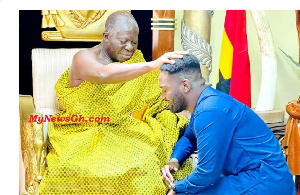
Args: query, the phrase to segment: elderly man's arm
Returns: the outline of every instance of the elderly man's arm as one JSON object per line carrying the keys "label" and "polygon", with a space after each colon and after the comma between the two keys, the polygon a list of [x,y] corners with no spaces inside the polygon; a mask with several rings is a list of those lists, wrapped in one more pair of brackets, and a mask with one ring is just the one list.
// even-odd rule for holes
{"label": "elderly man's arm", "polygon": [[[83,50],[74,55],[71,71],[72,80],[77,79],[79,84],[84,80],[89,82],[96,83],[108,84],[119,83],[125,82],[131,80],[148,72],[153,71],[159,70],[160,66],[165,63],[168,63],[172,64],[176,62],[172,59],[182,58],[182,56],[189,53],[184,51],[170,52],[166,53],[156,60],[149,62],[144,62],[125,65],[121,64],[112,64],[104,65],[99,62],[95,53],[87,50]],[[71,81],[70,84],[73,85]],[[75,85],[71,87],[77,86],[74,84]]]}

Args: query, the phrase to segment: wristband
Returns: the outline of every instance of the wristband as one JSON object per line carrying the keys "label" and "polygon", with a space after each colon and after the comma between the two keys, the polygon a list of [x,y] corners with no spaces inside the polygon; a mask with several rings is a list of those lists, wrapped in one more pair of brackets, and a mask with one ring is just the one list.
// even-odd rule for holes
{"label": "wristband", "polygon": [[171,187],[174,192],[176,193],[177,191],[176,192],[176,187],[175,183],[176,182],[172,183]]}

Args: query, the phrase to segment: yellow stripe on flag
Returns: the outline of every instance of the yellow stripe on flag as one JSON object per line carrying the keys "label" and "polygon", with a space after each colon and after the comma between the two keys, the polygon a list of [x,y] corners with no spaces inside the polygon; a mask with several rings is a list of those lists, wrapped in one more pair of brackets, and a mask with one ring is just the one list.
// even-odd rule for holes
{"label": "yellow stripe on flag", "polygon": [[[233,47],[226,33],[225,28],[223,31],[223,35],[222,42],[220,58],[219,65],[220,72],[221,72],[224,78],[225,79],[229,79],[231,78],[232,68],[233,51]],[[217,79],[217,83],[219,83],[219,75],[218,73]]]}

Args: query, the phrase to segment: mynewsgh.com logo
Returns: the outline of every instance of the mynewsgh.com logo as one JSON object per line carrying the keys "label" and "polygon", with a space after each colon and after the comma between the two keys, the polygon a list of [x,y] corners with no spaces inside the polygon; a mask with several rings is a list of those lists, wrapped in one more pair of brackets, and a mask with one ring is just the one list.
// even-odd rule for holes
{"label": "mynewsgh.com logo", "polygon": [[30,115],[29,118],[29,122],[34,122],[38,124],[40,124],[44,122],[81,122],[97,122],[101,123],[110,122],[110,118],[108,117],[88,117],[87,120],[84,116],[80,115],[73,115],[69,117],[54,117],[51,115],[40,116],[36,114],[34,115]]}

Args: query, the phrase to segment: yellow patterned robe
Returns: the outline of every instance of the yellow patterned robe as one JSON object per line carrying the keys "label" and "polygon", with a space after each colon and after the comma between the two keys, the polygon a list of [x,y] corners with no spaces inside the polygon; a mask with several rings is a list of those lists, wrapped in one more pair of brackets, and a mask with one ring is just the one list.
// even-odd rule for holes
{"label": "yellow patterned robe", "polygon": [[[69,68],[58,81],[55,88],[59,102],[64,110],[53,117],[70,117],[74,115],[82,115],[86,120],[90,117],[109,117],[109,122],[74,122],[70,121],[50,122],[48,130],[49,140],[49,153],[47,157],[48,166],[39,189],[39,194],[166,194],[166,188],[160,175],[161,168],[167,163],[173,148],[179,136],[187,125],[188,120],[179,115],[171,113],[167,108],[165,102],[160,99],[161,92],[158,81],[158,71],[145,74],[137,78],[122,84],[95,84],[84,81],[78,87],[69,88]],[[141,52],[137,50],[133,57],[123,65],[145,61]],[[191,165],[187,162],[183,169],[177,173],[178,179],[182,178],[192,171]]]}

